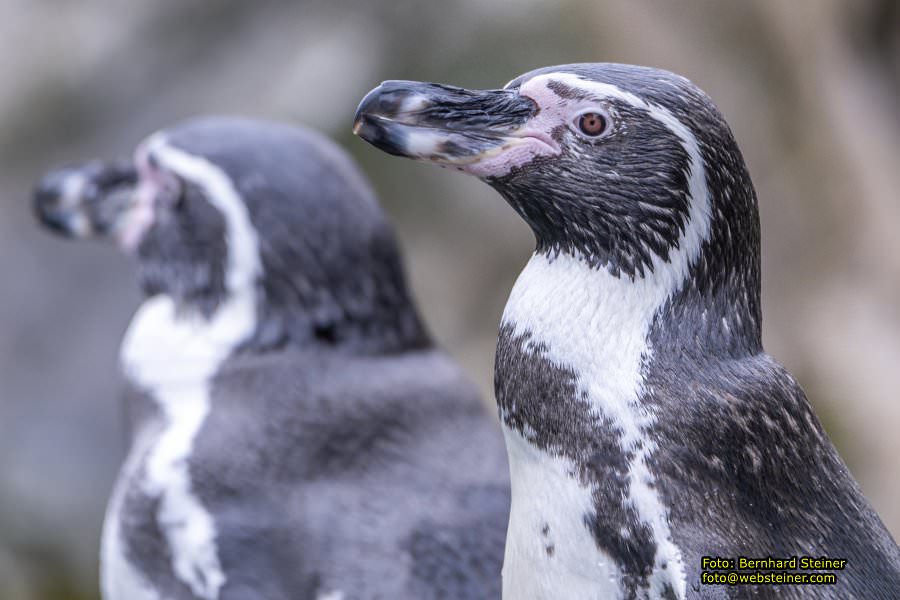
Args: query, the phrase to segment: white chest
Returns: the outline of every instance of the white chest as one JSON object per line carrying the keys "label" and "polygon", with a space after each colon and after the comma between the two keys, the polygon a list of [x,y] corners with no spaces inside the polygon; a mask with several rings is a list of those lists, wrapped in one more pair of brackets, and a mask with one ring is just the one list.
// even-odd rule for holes
{"label": "white chest", "polygon": [[[216,526],[213,516],[194,493],[188,467],[194,441],[210,410],[210,381],[230,354],[255,329],[255,305],[252,297],[237,296],[225,301],[211,318],[177,315],[171,297],[157,296],[146,301],[134,317],[122,344],[121,361],[125,375],[136,385],[148,391],[162,412],[163,422],[161,431],[135,441],[110,506],[103,545],[104,587],[111,590],[136,587],[134,571],[122,554],[118,517],[125,489],[136,485],[144,495],[159,499],[156,519],[169,547],[173,572],[200,598],[215,599],[225,580],[216,545]],[[133,597],[113,594],[113,598]]]}
{"label": "white chest", "polygon": [[[621,280],[574,257],[563,254],[553,259],[535,254],[517,281],[503,315],[503,324],[513,327],[515,335],[529,334],[531,344],[542,346],[544,358],[577,374],[577,385],[595,415],[609,422],[620,437],[616,440],[623,455],[630,456],[623,500],[649,528],[657,548],[651,589],[670,584],[683,596],[684,580],[680,552],[671,540],[667,512],[658,495],[646,460],[655,449],[644,433],[658,417],[639,403],[643,389],[642,365],[653,355],[646,338],[655,315],[675,284],[664,280]],[[579,598],[618,597],[621,593],[617,586],[619,566],[599,549],[583,519],[604,507],[594,505],[592,490],[572,476],[574,466],[570,460],[541,451],[515,431],[506,431],[512,486],[512,506],[504,569],[504,598]],[[541,530],[548,525],[550,534],[556,536],[552,557],[541,547]]]}

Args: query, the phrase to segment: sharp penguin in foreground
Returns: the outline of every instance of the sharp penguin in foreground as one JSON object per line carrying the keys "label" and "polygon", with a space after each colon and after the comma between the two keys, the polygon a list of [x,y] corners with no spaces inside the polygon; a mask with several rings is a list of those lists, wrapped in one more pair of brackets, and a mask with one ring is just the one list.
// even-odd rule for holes
{"label": "sharp penguin in foreground", "polygon": [[46,175],[36,193],[36,209],[44,224],[70,237],[110,237],[134,257],[146,298],[130,324],[121,349],[132,428],[131,446],[108,509],[102,544],[102,587],[106,600],[456,598],[498,598],[509,494],[502,437],[485,413],[476,391],[450,359],[431,343],[408,293],[394,236],[365,180],[346,155],[326,139],[309,131],[273,123],[227,118],[202,118],[153,134],[137,148],[134,161],[97,161]]}
{"label": "sharp penguin in foreground", "polygon": [[[481,178],[498,191],[534,231],[537,249],[513,288],[501,320],[494,384],[511,468],[512,504],[503,571],[504,598],[655,598],[775,596],[782,597],[891,598],[900,590],[900,552],[826,435],[795,379],[762,349],[760,327],[760,238],[756,196],[739,150],[724,119],[705,94],[682,76],[649,68],[612,64],[577,64],[536,70],[514,79],[501,90],[476,91],[441,85],[403,81],[387,81],[367,95],[357,111],[354,132],[385,152],[456,168]],[[799,554],[849,560],[834,586],[713,586],[700,584],[701,556],[791,557]]]}

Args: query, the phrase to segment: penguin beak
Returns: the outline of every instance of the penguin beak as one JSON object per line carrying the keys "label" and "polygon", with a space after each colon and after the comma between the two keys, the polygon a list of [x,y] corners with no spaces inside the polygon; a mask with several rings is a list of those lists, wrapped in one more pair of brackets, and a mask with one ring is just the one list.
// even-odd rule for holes
{"label": "penguin beak", "polygon": [[94,161],[81,165],[51,171],[40,180],[33,194],[33,207],[38,220],[49,229],[66,237],[75,238],[106,237],[114,233],[127,210],[131,206],[134,189],[137,181],[137,173],[130,161],[118,160],[114,161]]}
{"label": "penguin beak", "polygon": [[527,124],[538,112],[538,106],[532,99],[519,94],[517,90],[473,90],[437,84],[406,81],[386,81],[367,94],[357,109],[353,131],[358,136],[387,153],[458,168],[479,176],[495,175],[502,157],[523,146],[531,146],[531,154],[559,154],[559,146],[550,136],[528,129]]}

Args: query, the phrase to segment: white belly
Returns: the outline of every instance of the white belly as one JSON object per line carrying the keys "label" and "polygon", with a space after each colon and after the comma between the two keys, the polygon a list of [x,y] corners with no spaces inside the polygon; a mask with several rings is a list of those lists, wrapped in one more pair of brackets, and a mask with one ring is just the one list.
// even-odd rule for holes
{"label": "white belly", "polygon": [[503,426],[509,457],[512,491],[511,509],[503,569],[503,596],[505,600],[555,599],[580,600],[597,600],[621,597],[619,570],[613,560],[600,551],[584,522],[584,515],[594,513],[591,493],[570,476],[571,463],[542,452],[523,439],[520,434]]}
{"label": "white belly", "polygon": [[[647,337],[655,315],[672,292],[666,282],[653,279],[621,279],[602,269],[593,269],[580,257],[561,254],[552,258],[536,253],[518,278],[503,314],[503,323],[512,327],[515,335],[529,335],[529,351],[540,352],[541,358],[574,372],[578,395],[587,403],[591,415],[607,420],[618,432],[617,446],[628,458],[623,502],[647,528],[656,547],[649,582],[651,598],[660,596],[670,587],[678,598],[685,597],[684,567],[680,550],[672,539],[667,512],[648,464],[655,446],[645,433],[653,427],[658,415],[641,402],[644,385],[642,367],[654,354]],[[590,490],[567,475],[573,464],[538,450],[513,431],[506,434],[511,473],[512,513],[506,555],[512,570],[508,585],[523,587],[505,594],[505,598],[618,598],[619,566],[599,552],[583,522],[584,514],[593,514]],[[528,544],[539,519],[547,519],[559,514],[559,526],[572,548],[556,548],[557,558],[541,556]]]}

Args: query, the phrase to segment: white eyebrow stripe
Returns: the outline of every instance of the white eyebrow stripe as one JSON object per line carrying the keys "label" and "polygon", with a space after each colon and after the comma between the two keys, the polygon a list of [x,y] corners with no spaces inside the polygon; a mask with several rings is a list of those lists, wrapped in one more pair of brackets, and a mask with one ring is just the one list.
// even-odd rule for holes
{"label": "white eyebrow stripe", "polygon": [[[711,207],[703,157],[696,135],[667,109],[611,84],[588,80],[572,73],[556,72],[540,75],[527,82],[546,80],[545,86],[552,81],[558,81],[578,90],[582,90],[596,96],[598,101],[604,98],[613,98],[645,111],[654,119],[662,124],[678,138],[689,158],[689,187],[690,203],[688,221],[675,247],[680,250],[669,257],[669,262],[682,282],[687,279],[690,268],[699,255],[702,244],[709,236],[711,220]],[[654,255],[654,272],[662,267],[663,259]],[[672,293],[679,291],[673,288]]]}
{"label": "white eyebrow stripe", "polygon": [[226,283],[229,292],[236,292],[253,286],[262,273],[262,262],[259,253],[259,237],[253,225],[247,208],[231,180],[223,170],[204,158],[192,155],[168,143],[163,133],[158,133],[147,140],[147,152],[153,154],[162,166],[207,190],[209,201],[225,218],[228,249],[226,276]]}
{"label": "white eyebrow stripe", "polygon": [[258,236],[247,207],[229,175],[213,162],[169,144],[164,133],[157,133],[143,142],[136,153],[136,163],[145,170],[151,154],[161,167],[203,188],[209,203],[221,213],[225,221],[227,248],[226,281],[227,295],[210,317],[192,313],[180,314],[171,296],[162,294],[146,299],[133,319],[122,343],[121,360],[127,378],[151,393],[164,418],[163,427],[146,456],[143,470],[142,489],[146,495],[159,499],[156,518],[168,547],[173,572],[199,599],[217,600],[227,579],[217,543],[219,534],[215,516],[195,489],[190,467],[195,442],[211,410],[212,380],[236,348],[253,334],[257,325],[257,282],[263,272]]}

